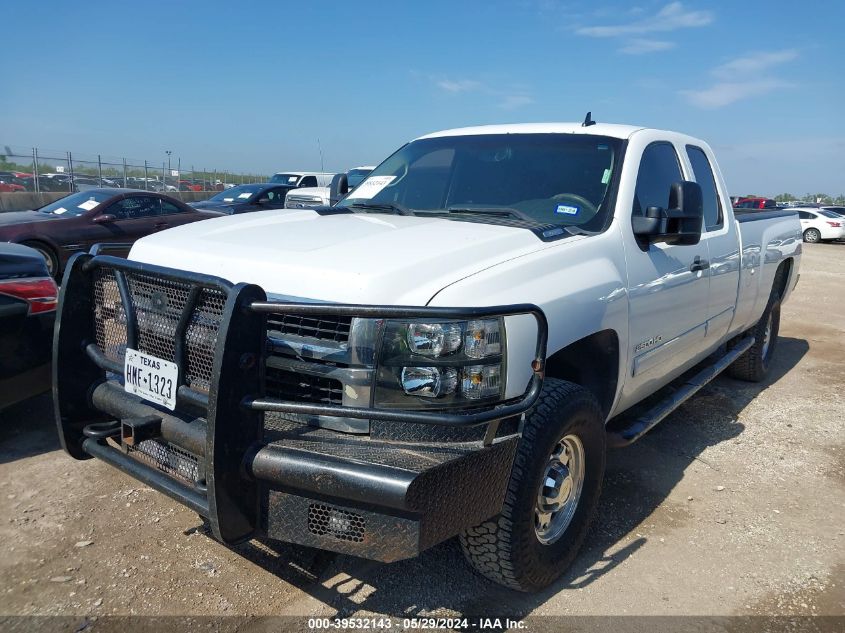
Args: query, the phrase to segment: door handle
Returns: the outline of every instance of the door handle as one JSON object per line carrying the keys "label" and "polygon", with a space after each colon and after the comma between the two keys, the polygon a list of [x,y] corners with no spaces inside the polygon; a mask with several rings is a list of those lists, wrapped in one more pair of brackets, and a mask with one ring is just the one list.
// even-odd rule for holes
{"label": "door handle", "polygon": [[690,271],[695,272],[702,271],[708,269],[710,266],[709,260],[703,259],[699,256],[695,256],[693,263],[690,266]]}
{"label": "door handle", "polygon": [[154,227],[157,231],[158,230],[164,229],[168,227],[168,224],[164,222],[154,223]]}

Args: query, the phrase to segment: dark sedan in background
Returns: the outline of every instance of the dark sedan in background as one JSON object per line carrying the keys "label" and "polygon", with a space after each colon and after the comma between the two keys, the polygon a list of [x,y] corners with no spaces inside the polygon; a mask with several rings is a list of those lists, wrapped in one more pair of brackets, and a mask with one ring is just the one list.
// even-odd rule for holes
{"label": "dark sedan in background", "polygon": [[295,187],[273,183],[264,183],[262,184],[246,184],[233,187],[220,192],[205,201],[189,203],[196,209],[214,211],[231,215],[249,212],[273,209],[284,209],[285,197],[288,191]]}
{"label": "dark sedan in background", "polygon": [[46,260],[48,271],[54,278],[59,279],[69,258],[76,252],[88,251],[92,245],[103,242],[126,244],[126,251],[115,251],[114,255],[125,255],[134,241],[152,233],[183,224],[219,216],[218,212],[196,209],[165,195],[147,191],[112,188],[94,188],[87,191],[73,194],[33,211],[0,213],[0,242],[11,242],[27,245],[39,251]]}
{"label": "dark sedan in background", "polygon": [[58,295],[56,284],[48,273],[45,261],[37,251],[24,246],[0,243],[0,410],[49,389],[51,384],[50,365],[53,327]]}

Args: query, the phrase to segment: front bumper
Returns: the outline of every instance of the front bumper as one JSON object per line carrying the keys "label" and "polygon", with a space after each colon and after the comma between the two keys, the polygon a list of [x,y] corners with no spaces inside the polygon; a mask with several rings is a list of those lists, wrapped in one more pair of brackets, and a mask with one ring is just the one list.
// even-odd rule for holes
{"label": "front bumper", "polygon": [[[530,305],[459,309],[268,302],[260,287],[103,256],[79,255],[68,268],[62,287],[54,344],[54,398],[57,424],[64,449],[77,460],[96,456],[206,516],[217,539],[230,544],[258,535],[387,562],[410,557],[500,512],[517,443],[519,417],[533,405],[540,393],[547,329],[542,311]],[[526,392],[517,399],[470,413],[411,412],[283,400],[266,396],[264,382],[267,351],[267,316],[328,314],[369,318],[482,318],[513,314],[533,314],[538,327],[534,374]],[[104,344],[116,326],[123,329],[124,347],[147,348],[180,366],[176,410],[172,412],[124,391],[121,349]],[[418,442],[345,434],[296,423],[296,416],[334,416],[445,430],[441,437]],[[114,297],[107,321],[102,275],[108,273]],[[485,427],[476,441],[451,433],[467,427]],[[178,310],[166,304],[178,296],[185,300]],[[148,292],[152,284],[160,284],[167,296]]]}

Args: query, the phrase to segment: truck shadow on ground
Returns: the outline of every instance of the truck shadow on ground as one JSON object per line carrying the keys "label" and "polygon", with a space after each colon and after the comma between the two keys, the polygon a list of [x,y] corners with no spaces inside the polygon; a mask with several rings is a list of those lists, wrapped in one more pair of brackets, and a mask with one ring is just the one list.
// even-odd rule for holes
{"label": "truck shadow on ground", "polygon": [[[647,537],[635,533],[644,524],[657,524],[663,533],[688,519],[685,507],[663,503],[694,462],[719,471],[718,465],[709,463],[700,455],[710,446],[734,440],[743,433],[744,425],[737,421],[741,411],[759,394],[794,368],[810,348],[806,340],[780,337],[769,379],[761,383],[746,383],[720,376],[633,446],[609,452],[603,491],[593,526],[578,558],[560,580],[540,594],[529,595],[507,590],[476,575],[465,562],[455,539],[434,547],[415,559],[387,565],[280,543],[250,542],[235,550],[269,572],[294,585],[344,618],[360,611],[403,617],[442,615],[523,617],[558,593],[582,589],[619,566],[647,542]],[[306,612],[313,613],[316,605],[310,605]]]}
{"label": "truck shadow on ground", "polygon": [[61,448],[53,414],[52,395],[47,392],[0,411],[0,463],[5,463],[56,450]]}

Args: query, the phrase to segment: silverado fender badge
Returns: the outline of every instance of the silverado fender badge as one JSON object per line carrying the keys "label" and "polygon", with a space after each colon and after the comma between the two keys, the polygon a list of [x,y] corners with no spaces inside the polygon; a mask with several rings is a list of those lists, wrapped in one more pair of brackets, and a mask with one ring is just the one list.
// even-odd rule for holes
{"label": "silverado fender badge", "polygon": [[654,346],[658,344],[662,341],[662,335],[656,335],[645,341],[641,342],[636,345],[634,349],[635,353],[636,353]]}

